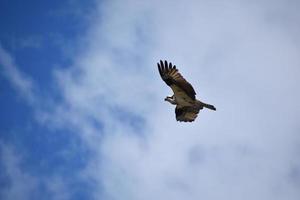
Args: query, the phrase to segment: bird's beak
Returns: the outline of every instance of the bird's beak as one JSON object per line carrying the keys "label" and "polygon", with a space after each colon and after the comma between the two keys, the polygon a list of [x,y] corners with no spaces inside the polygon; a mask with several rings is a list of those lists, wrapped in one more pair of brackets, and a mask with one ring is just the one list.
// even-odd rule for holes
{"label": "bird's beak", "polygon": [[168,97],[167,97],[163,100],[167,101]]}

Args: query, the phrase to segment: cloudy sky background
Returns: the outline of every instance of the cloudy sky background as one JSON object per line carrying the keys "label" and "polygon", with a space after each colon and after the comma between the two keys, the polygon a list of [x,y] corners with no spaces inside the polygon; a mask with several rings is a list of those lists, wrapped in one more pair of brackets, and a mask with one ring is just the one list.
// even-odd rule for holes
{"label": "cloudy sky background", "polygon": [[[101,1],[82,1],[78,0],[42,2],[31,0],[26,3],[15,0],[5,1],[0,2],[0,102],[0,199],[107,199],[111,200],[196,199],[261,200],[300,199],[300,175],[300,96],[298,88],[300,84],[300,12],[300,2],[295,0],[256,1],[152,1],[123,0]],[[202,110],[195,123],[180,123],[175,120],[174,107],[163,100],[172,91],[161,81],[155,64],[161,59],[165,59],[177,65],[184,77],[193,84],[199,99],[215,105],[218,111]]]}

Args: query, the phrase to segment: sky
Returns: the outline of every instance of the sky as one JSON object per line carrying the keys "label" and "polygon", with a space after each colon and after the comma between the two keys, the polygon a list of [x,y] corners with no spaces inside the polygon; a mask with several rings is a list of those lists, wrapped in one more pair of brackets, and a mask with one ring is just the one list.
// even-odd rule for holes
{"label": "sky", "polygon": [[[280,200],[284,199],[295,200],[300,198],[300,94],[298,88],[300,84],[300,12],[300,2],[296,0],[234,0],[230,1],[214,0],[210,1],[196,0],[185,2],[177,0],[154,1],[122,0],[89,0],[46,1],[29,0],[25,3],[19,0],[1,0],[0,8],[0,199],[15,200],[38,199],[79,200],[84,199],[123,200],[184,199],[197,200],[201,199],[212,200]],[[218,111],[202,110],[194,123],[180,123],[175,120],[174,106],[163,100],[173,92],[160,78],[156,64],[160,59],[169,61],[176,65],[181,73],[193,86],[200,100],[215,105]]]}

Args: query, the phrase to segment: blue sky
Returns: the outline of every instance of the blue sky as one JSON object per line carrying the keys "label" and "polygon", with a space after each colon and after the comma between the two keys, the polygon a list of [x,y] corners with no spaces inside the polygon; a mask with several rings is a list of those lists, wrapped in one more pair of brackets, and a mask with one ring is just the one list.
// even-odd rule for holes
{"label": "blue sky", "polygon": [[[300,4],[296,1],[277,0],[273,1],[191,1],[187,4],[180,1],[138,1],[134,0],[92,1],[73,0],[44,2],[31,0],[24,2],[13,0],[9,1],[3,0],[0,4],[0,110],[0,199],[7,199],[146,199],[231,199],[256,199],[260,200],[298,199],[300,183],[300,141],[299,130],[300,96],[298,92],[300,68],[299,12]],[[217,107],[216,113],[204,109],[194,123],[180,123],[175,120],[174,107],[162,101],[172,91],[161,81],[155,63],[165,58],[175,64],[186,79],[193,84],[198,98]]]}

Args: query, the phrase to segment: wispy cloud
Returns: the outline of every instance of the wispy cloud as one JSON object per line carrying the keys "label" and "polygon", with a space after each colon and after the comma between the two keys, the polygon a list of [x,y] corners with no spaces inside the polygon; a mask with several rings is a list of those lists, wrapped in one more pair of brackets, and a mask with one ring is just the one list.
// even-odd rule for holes
{"label": "wispy cloud", "polygon": [[71,193],[70,188],[68,188],[68,186],[67,181],[63,180],[63,178],[59,176],[55,176],[50,178],[49,179],[46,184],[46,186],[48,189],[50,196],[51,194],[51,199],[64,200],[71,199],[72,194]]}
{"label": "wispy cloud", "polygon": [[[11,145],[7,144],[0,139],[0,167],[1,171],[0,176],[1,185],[0,192],[0,199],[15,200],[39,199],[41,196],[44,199],[56,199],[60,200],[73,199],[76,194],[71,188],[71,182],[69,178],[58,173],[50,174],[43,174],[39,175],[31,169],[25,167],[26,159],[29,156],[23,151],[17,153],[18,149]],[[73,186],[76,186],[76,183],[72,182]]]}
{"label": "wispy cloud", "polygon": [[0,63],[2,70],[2,75],[4,75],[8,80],[17,92],[26,100],[31,103],[35,102],[34,87],[31,78],[29,77],[18,69],[12,56],[3,48],[1,44],[0,45]]}
{"label": "wispy cloud", "polygon": [[1,169],[1,176],[5,178],[5,183],[7,184],[2,185],[0,191],[0,195],[1,199],[14,200],[22,199],[26,200],[27,199],[31,199],[32,192],[34,191],[37,186],[37,179],[29,174],[25,172],[21,169],[20,157],[16,153],[12,147],[7,145],[0,141]]}
{"label": "wispy cloud", "polygon": [[43,44],[43,40],[41,36],[30,36],[28,37],[19,39],[19,42],[18,40],[19,45],[17,45],[21,48],[33,48],[37,49],[41,47]]}
{"label": "wispy cloud", "polygon": [[[288,175],[293,167],[299,160],[292,164],[289,160],[297,157],[295,153],[300,138],[296,136],[298,115],[295,107],[300,97],[294,93],[299,81],[296,77],[299,61],[297,54],[299,47],[289,41],[288,35],[282,34],[281,26],[275,26],[265,21],[269,8],[263,4],[250,4],[241,2],[221,3],[194,2],[184,6],[179,3],[165,2],[158,5],[129,1],[124,2],[112,1],[99,8],[99,14],[87,35],[87,45],[85,51],[74,60],[74,65],[67,70],[57,71],[57,79],[62,89],[67,109],[73,113],[71,118],[80,118],[75,125],[88,146],[96,152],[95,156],[89,163],[85,174],[97,183],[95,198],[101,196],[110,199],[239,199],[268,199],[285,198],[296,199],[299,194],[289,180]],[[170,59],[178,65],[181,72],[191,81],[202,98],[212,101],[219,108],[217,113],[203,112],[195,124],[179,124],[175,122],[173,110],[168,108],[161,100],[168,92],[168,88],[160,81],[154,64],[161,58]],[[124,122],[134,114],[146,123],[139,130],[131,129],[131,125]],[[130,111],[120,121],[115,113],[125,111]],[[101,124],[101,129],[96,129],[91,119]],[[283,111],[281,97],[284,93],[286,103]],[[281,115],[274,118],[274,109]],[[145,136],[140,132],[147,132]]]}

